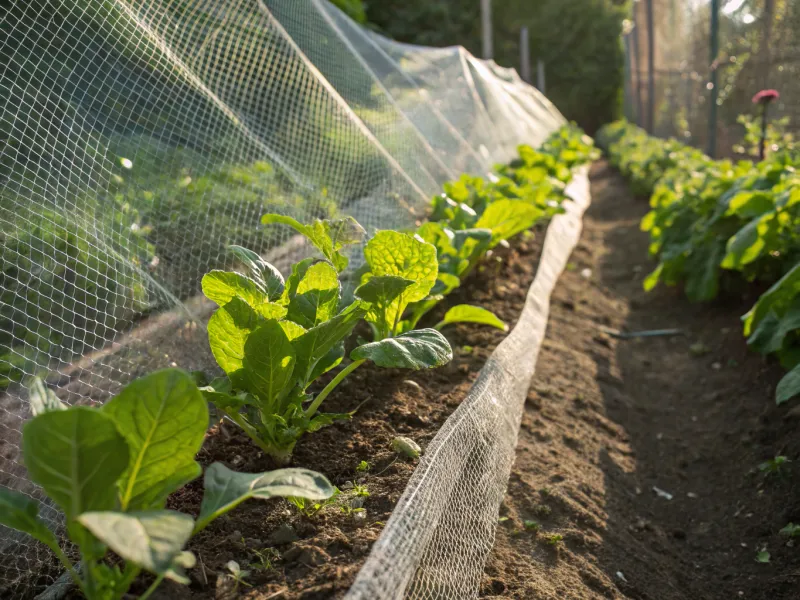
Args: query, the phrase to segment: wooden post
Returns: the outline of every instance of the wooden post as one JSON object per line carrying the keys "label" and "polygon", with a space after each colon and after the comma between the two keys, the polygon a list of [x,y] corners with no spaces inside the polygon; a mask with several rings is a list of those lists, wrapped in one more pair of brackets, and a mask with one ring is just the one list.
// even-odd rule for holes
{"label": "wooden post", "polygon": [[520,31],[520,72],[522,79],[528,83],[531,83],[530,60],[529,38],[529,34],[527,26],[523,26]]}

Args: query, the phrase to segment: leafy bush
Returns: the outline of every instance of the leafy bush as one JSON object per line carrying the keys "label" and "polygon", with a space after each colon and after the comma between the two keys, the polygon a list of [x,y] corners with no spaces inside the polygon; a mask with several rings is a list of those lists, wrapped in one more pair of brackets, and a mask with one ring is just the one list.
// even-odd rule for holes
{"label": "leafy bush", "polygon": [[[167,496],[201,475],[201,467],[194,459],[204,439],[209,417],[207,404],[188,374],[172,368],[136,380],[100,409],[83,406],[67,407],[39,380],[34,380],[30,396],[33,419],[23,426],[23,456],[30,477],[64,513],[67,534],[80,551],[81,567],[79,571],[60,547],[56,535],[38,515],[38,503],[25,495],[0,487],[0,524],[25,532],[49,547],[59,558],[86,598],[93,600],[121,599],[142,569],[157,575],[145,596],[149,596],[165,577],[183,583],[190,582],[182,571],[194,565],[194,556],[183,549],[190,537],[249,498],[266,499],[277,496],[297,496],[319,501],[333,495],[333,487],[323,475],[304,469],[287,469],[257,474],[235,473],[220,463],[213,463],[205,473],[203,498],[197,521],[189,515],[165,508]],[[106,562],[109,550],[123,560],[120,564]]]}
{"label": "leafy bush", "polygon": [[733,274],[746,281],[762,281],[774,284],[744,317],[744,332],[751,347],[762,353],[776,353],[783,365],[791,370],[778,385],[776,400],[781,403],[800,393],[800,257],[800,178],[796,171],[800,159],[790,146],[774,151],[762,162],[741,161],[735,164],[726,160],[716,161],[674,140],[660,140],[649,136],[640,129],[625,122],[616,122],[604,128],[597,138],[607,149],[611,160],[631,181],[635,192],[652,194],[650,200],[651,211],[642,219],[641,228],[651,234],[650,254],[658,259],[657,267],[645,280],[645,290],[653,289],[660,281],[670,285],[683,284],[686,295],[691,301],[710,301],[716,297]]}

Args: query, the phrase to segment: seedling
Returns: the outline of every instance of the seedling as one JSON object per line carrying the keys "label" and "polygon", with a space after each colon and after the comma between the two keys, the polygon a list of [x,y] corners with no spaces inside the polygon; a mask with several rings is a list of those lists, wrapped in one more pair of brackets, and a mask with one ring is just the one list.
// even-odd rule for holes
{"label": "seedling", "polygon": [[[356,300],[342,309],[339,273],[349,263],[341,248],[360,241],[365,232],[352,217],[303,225],[287,216],[265,215],[261,222],[288,224],[309,239],[325,260],[306,259],[292,266],[292,275],[285,281],[277,269],[246,248],[231,247],[235,254],[249,268],[249,277],[235,272],[211,271],[202,280],[203,293],[220,306],[208,323],[210,349],[226,376],[215,380],[202,391],[224,416],[236,423],[265,452],[281,464],[287,463],[298,440],[307,432],[313,432],[338,420],[351,418],[352,413],[317,413],[322,403],[351,372],[370,360],[380,367],[421,369],[441,366],[453,358],[450,346],[442,335],[431,329],[408,331],[395,337],[397,322],[404,308],[403,298],[413,298],[408,290],[423,290],[436,276],[435,250],[408,235],[390,231],[379,232],[366,246],[367,261],[375,270],[392,271],[387,265],[403,265],[387,276],[372,276],[355,291]],[[318,377],[340,365],[345,355],[344,342],[362,317],[381,328],[375,342],[362,344],[350,352],[350,362],[316,395],[309,390]]]}
{"label": "seedling", "polygon": [[780,535],[791,538],[800,537],[800,525],[796,525],[792,523],[788,523],[785,527],[780,530]]}
{"label": "seedling", "polygon": [[769,552],[765,550],[761,550],[757,552],[755,560],[760,563],[770,563],[771,556]]}
{"label": "seedling", "polygon": [[266,572],[273,569],[273,562],[281,557],[279,553],[275,548],[264,548],[263,550],[251,549],[250,552],[255,555],[256,561],[249,563],[251,568],[262,572]]}
{"label": "seedling", "polygon": [[362,485],[354,484],[352,490],[349,491],[353,496],[366,498],[370,496],[370,494],[366,485]]}
{"label": "seedling", "polygon": [[[208,406],[189,374],[177,369],[168,369],[137,379],[99,409],[85,406],[67,407],[40,381],[33,381],[30,399],[33,418],[23,426],[22,454],[31,480],[41,486],[48,498],[64,512],[67,535],[80,552],[81,566],[78,570],[60,546],[57,537],[38,516],[39,505],[28,496],[0,487],[0,524],[27,533],[53,550],[87,600],[117,600],[123,597],[138,574],[144,570],[157,576],[142,598],[149,597],[165,577],[184,584],[189,582],[183,571],[196,563],[193,553],[182,550],[190,537],[249,498],[265,499],[290,494],[318,501],[332,496],[334,489],[324,475],[303,469],[288,469],[256,474],[235,473],[220,463],[211,464],[204,476],[204,493],[197,521],[187,514],[165,509],[167,496],[201,475],[201,467],[194,459],[202,444],[208,423]],[[113,567],[105,560],[109,549],[123,560]]]}
{"label": "seedling", "polygon": [[246,570],[242,570],[240,566],[236,561],[230,560],[226,565],[229,575],[234,582],[234,590],[238,589],[239,585],[243,585],[247,587],[251,587],[253,586],[244,580],[250,575],[250,571]]}
{"label": "seedling", "polygon": [[366,461],[362,460],[356,468],[356,472],[359,473],[365,473],[369,471],[370,469],[370,464]]}
{"label": "seedling", "polygon": [[533,520],[524,520],[523,522],[525,530],[537,532],[541,529],[541,525],[537,522]]}
{"label": "seedling", "polygon": [[563,541],[563,536],[560,534],[548,534],[543,536],[544,541],[549,545],[556,547]]}
{"label": "seedling", "polygon": [[334,486],[332,494],[321,501],[316,501],[300,496],[287,496],[286,499],[297,508],[300,513],[309,518],[313,518],[323,509],[336,503],[341,493],[338,487]]}
{"label": "seedling", "polygon": [[775,458],[767,460],[759,465],[759,470],[766,476],[779,476],[784,474],[785,466],[790,460],[785,456],[776,456]]}
{"label": "seedling", "polygon": [[550,515],[552,511],[550,507],[544,504],[538,504],[533,507],[533,512],[538,516],[544,518]]}

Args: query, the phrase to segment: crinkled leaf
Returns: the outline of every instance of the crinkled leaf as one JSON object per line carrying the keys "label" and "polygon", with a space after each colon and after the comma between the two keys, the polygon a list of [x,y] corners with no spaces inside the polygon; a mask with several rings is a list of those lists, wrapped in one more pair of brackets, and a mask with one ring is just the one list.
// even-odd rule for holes
{"label": "crinkled leaf", "polygon": [[800,394],[800,364],[786,374],[779,382],[776,389],[776,400],[777,404],[781,404]]}
{"label": "crinkled leaf", "polygon": [[62,403],[53,391],[49,389],[41,378],[37,377],[32,377],[29,386],[29,400],[31,412],[34,417],[47,412],[61,410],[66,410],[67,406]]}
{"label": "crinkled leaf", "polygon": [[447,325],[455,323],[473,323],[487,325],[505,331],[509,327],[492,312],[481,307],[463,304],[452,307],[447,311],[442,320],[436,327],[438,330]]}
{"label": "crinkled leaf", "polygon": [[265,290],[270,301],[275,301],[282,295],[285,284],[283,276],[277,268],[268,262],[262,259],[258,253],[238,245],[229,245],[228,249],[233,252],[240,261],[247,266],[254,278],[258,281],[262,282]]}
{"label": "crinkled leaf", "polygon": [[292,344],[277,321],[270,320],[253,331],[248,337],[244,345],[244,354],[243,361],[245,388],[265,402],[272,403],[283,395],[291,379],[295,363],[295,354]]}
{"label": "crinkled leaf", "polygon": [[250,306],[256,306],[269,300],[266,291],[254,280],[240,273],[217,270],[213,270],[203,276],[201,283],[202,290],[205,296],[220,306],[224,306],[234,298],[237,297],[243,300]]}
{"label": "crinkled leaf", "polygon": [[438,367],[452,360],[452,350],[444,335],[433,329],[421,329],[408,332],[393,338],[389,338],[359,346],[352,351],[349,357],[353,360],[370,360],[380,367],[417,369]]}
{"label": "crinkled leaf", "polygon": [[47,412],[34,418],[23,426],[23,458],[31,479],[43,487],[48,496],[62,509],[69,522],[83,512],[114,508],[117,490],[116,482],[129,466],[128,444],[110,417],[98,410],[80,406],[63,411]]}
{"label": "crinkled leaf", "polygon": [[[425,298],[436,282],[438,270],[438,263],[434,246],[417,237],[393,231],[380,231],[366,244],[365,257],[371,271],[366,277],[385,276],[398,276],[415,282],[410,286],[387,305],[379,321],[390,325],[399,321],[407,305]],[[383,331],[383,336],[392,333]],[[367,319],[374,323],[368,315]]]}
{"label": "crinkled leaf", "polygon": [[79,518],[80,523],[118,555],[123,558],[154,574],[164,574],[173,568],[175,562],[182,554],[182,550],[192,534],[194,522],[190,516],[176,511],[167,510],[122,512],[110,511],[84,513]]}
{"label": "crinkled leaf", "polygon": [[38,540],[48,544],[58,543],[56,537],[38,516],[39,503],[28,496],[0,486],[0,524],[5,526],[28,534]]}
{"label": "crinkled leaf", "polygon": [[289,303],[287,318],[292,321],[306,328],[311,328],[329,319],[336,313],[341,293],[341,286],[336,269],[326,262],[320,262],[308,268],[299,282]]}
{"label": "crinkled leaf", "polygon": [[334,220],[315,220],[311,225],[304,225],[290,217],[273,214],[267,214],[262,217],[262,224],[269,224],[278,223],[287,225],[293,228],[308,239],[334,266],[340,273],[348,266],[348,259],[340,251],[344,246],[359,243],[367,233],[356,220],[349,216]]}
{"label": "crinkled leaf", "polygon": [[495,246],[502,241],[509,239],[515,235],[532,227],[544,214],[542,210],[534,205],[521,200],[514,200],[505,199],[496,201],[489,205],[475,224],[475,228],[492,229],[492,239],[488,246],[490,248]]}
{"label": "crinkled leaf", "polygon": [[305,469],[291,468],[256,474],[239,473],[232,471],[220,463],[214,463],[206,471],[204,482],[205,489],[196,530],[202,529],[212,520],[234,508],[242,502],[250,498],[268,499],[274,497],[296,496],[313,500],[322,500],[330,497],[334,492],[334,488],[326,477],[319,473]]}
{"label": "crinkled leaf", "polygon": [[242,381],[240,371],[243,365],[244,349],[245,343],[251,332],[266,321],[260,316],[247,304],[239,298],[234,298],[214,313],[210,319],[207,328],[211,351],[220,367],[226,372],[236,386],[240,385]]}
{"label": "crinkled leaf", "polygon": [[194,459],[203,442],[209,419],[207,403],[189,375],[178,369],[165,369],[135,380],[102,407],[102,411],[111,418],[127,441],[130,451],[130,465],[118,482],[121,511],[162,508],[167,496],[201,474],[201,467]]}

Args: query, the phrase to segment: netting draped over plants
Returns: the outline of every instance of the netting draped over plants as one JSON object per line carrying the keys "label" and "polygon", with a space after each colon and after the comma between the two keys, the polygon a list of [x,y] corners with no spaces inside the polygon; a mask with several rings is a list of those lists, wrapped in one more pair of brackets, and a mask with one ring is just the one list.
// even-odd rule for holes
{"label": "netting draped over plants", "polygon": [[[263,212],[281,212],[303,221],[338,214],[353,214],[369,230],[414,224],[443,183],[463,172],[481,174],[514,156],[517,143],[537,145],[564,120],[555,108],[514,72],[475,58],[460,47],[435,49],[398,44],[357,25],[324,0],[19,0],[4,9],[0,42],[0,407],[0,484],[41,497],[27,479],[19,458],[22,422],[29,416],[24,383],[31,375],[45,376],[66,402],[102,402],[131,379],[161,366],[204,368],[208,365],[203,323],[210,309],[198,295],[201,274],[230,262],[225,246],[238,243],[269,257],[280,266],[306,250],[295,238],[258,225]],[[40,577],[55,574],[47,551],[0,528],[0,588],[19,592],[35,570]],[[44,516],[57,524],[55,511],[45,509]]]}

